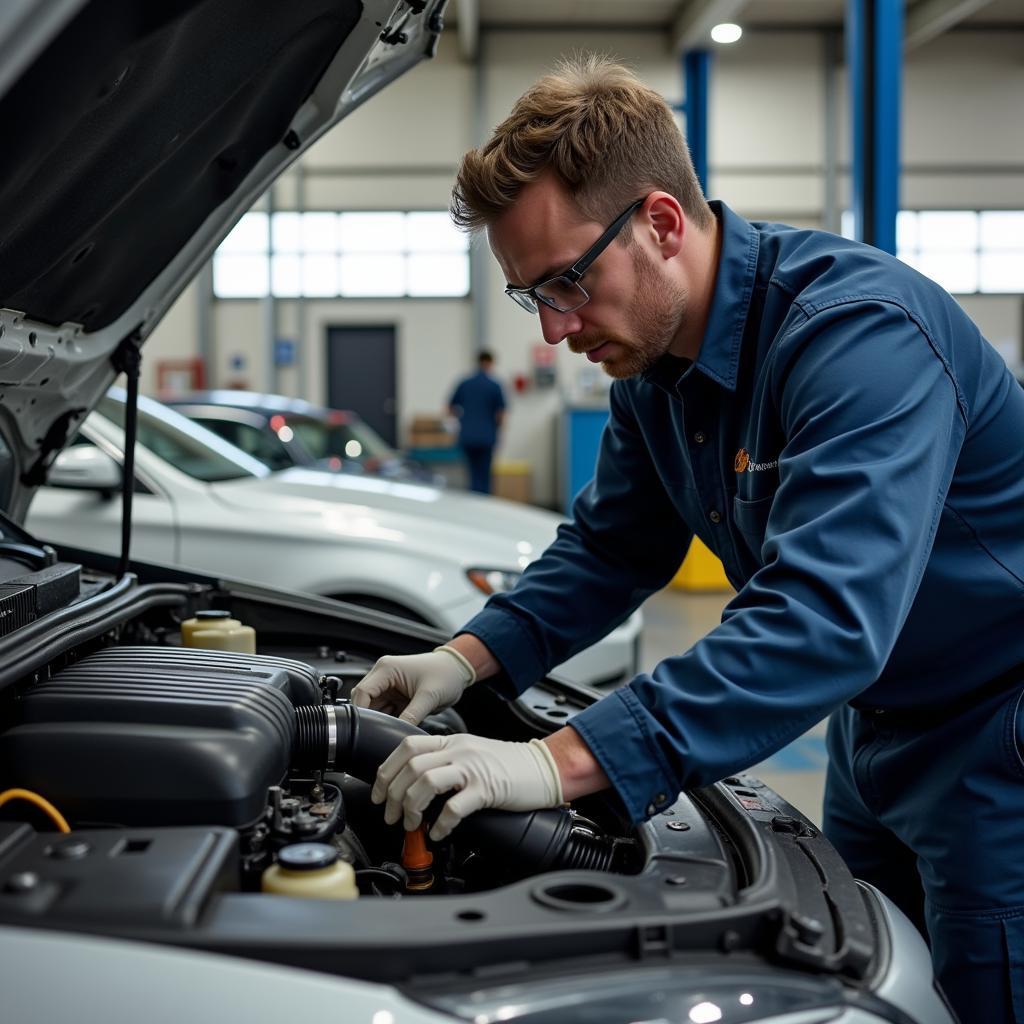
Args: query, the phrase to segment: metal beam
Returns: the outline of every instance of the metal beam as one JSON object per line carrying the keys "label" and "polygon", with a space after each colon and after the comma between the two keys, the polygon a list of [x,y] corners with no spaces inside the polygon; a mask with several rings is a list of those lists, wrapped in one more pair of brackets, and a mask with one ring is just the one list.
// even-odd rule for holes
{"label": "metal beam", "polygon": [[686,124],[686,139],[696,173],[704,196],[708,196],[708,89],[711,55],[706,49],[688,50],[682,58],[685,94],[683,108]]}
{"label": "metal beam", "polygon": [[822,75],[824,83],[823,99],[824,147],[824,194],[823,225],[826,230],[835,234],[841,234],[841,211],[839,197],[839,118],[840,91],[838,82],[842,56],[842,40],[840,31],[828,29],[823,34],[823,52]]}
{"label": "metal beam", "polygon": [[904,49],[910,50],[942,34],[964,19],[979,11],[991,2],[991,0],[921,0],[907,12],[905,20]]}
{"label": "metal beam", "polygon": [[900,151],[900,99],[902,79],[903,0],[847,0],[845,35],[850,91],[853,150],[852,196],[856,238],[893,254],[896,250],[896,221],[899,205]]}
{"label": "metal beam", "polygon": [[735,20],[747,4],[749,0],[690,0],[680,5],[671,32],[671,44],[672,52],[678,54],[690,49],[705,49],[709,43],[709,31],[717,24]]}
{"label": "metal beam", "polygon": [[458,0],[457,11],[457,28],[460,52],[463,59],[472,63],[477,59],[479,43],[479,0]]}

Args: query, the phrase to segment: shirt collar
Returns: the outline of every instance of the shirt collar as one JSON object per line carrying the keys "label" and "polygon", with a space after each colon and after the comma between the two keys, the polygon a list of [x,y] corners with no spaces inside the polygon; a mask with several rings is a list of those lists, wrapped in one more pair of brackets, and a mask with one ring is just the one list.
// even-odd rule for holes
{"label": "shirt collar", "polygon": [[[717,275],[707,327],[695,363],[680,375],[677,360],[672,367],[662,366],[660,360],[644,375],[644,379],[663,387],[677,385],[686,374],[696,369],[729,390],[735,390],[741,344],[755,281],[759,246],[759,234],[755,227],[720,201],[714,200],[709,203],[721,226],[722,242]],[[666,379],[666,370],[674,378],[671,384]]]}

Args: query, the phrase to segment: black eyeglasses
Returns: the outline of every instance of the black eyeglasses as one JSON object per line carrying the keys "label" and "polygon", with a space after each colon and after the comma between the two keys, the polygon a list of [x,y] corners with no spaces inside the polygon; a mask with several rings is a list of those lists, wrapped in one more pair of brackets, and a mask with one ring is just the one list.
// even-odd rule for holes
{"label": "black eyeglasses", "polygon": [[635,201],[615,219],[596,241],[570,268],[555,276],[525,288],[505,287],[505,293],[529,313],[538,313],[538,302],[562,313],[572,312],[586,304],[591,297],[579,283],[580,279],[619,233],[635,211],[642,205],[646,196]]}

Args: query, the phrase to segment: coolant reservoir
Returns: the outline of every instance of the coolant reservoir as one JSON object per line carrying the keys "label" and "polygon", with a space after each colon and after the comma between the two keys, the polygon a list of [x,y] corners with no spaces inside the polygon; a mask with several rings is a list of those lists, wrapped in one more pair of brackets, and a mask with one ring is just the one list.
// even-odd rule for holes
{"label": "coolant reservoir", "polygon": [[325,843],[300,843],[283,847],[277,854],[277,862],[265,870],[262,876],[261,888],[265,892],[295,897],[323,899],[355,899],[358,895],[354,870],[350,864],[339,859],[335,848]]}
{"label": "coolant reservoir", "polygon": [[243,625],[239,620],[232,618],[228,611],[220,610],[203,610],[197,612],[195,617],[181,623],[182,644],[189,647],[231,651],[254,654],[256,650],[255,630],[251,627]]}

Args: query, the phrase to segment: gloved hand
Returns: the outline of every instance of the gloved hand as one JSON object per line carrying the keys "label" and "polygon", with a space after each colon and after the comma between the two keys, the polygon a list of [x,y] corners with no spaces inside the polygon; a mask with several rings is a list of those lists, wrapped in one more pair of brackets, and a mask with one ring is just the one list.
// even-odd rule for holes
{"label": "gloved hand", "polygon": [[523,811],[554,807],[564,802],[558,768],[547,745],[536,739],[526,742],[505,742],[467,734],[448,736],[408,736],[380,766],[370,797],[378,805],[386,800],[385,821],[393,825],[402,817],[406,831],[420,826],[423,812],[437,795],[458,790],[446,803],[430,832],[431,839],[442,840],[465,817],[483,808]]}
{"label": "gloved hand", "polygon": [[354,705],[393,714],[413,725],[418,725],[427,715],[455,704],[465,689],[476,679],[476,673],[467,659],[452,647],[443,644],[430,653],[405,656],[383,656],[352,691],[351,699]]}

